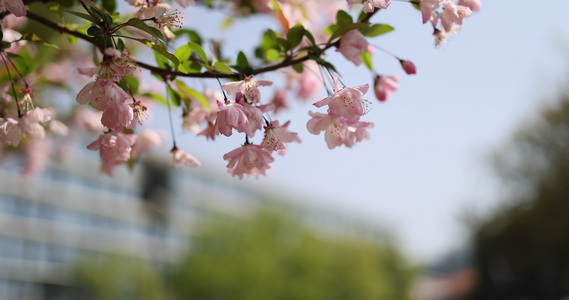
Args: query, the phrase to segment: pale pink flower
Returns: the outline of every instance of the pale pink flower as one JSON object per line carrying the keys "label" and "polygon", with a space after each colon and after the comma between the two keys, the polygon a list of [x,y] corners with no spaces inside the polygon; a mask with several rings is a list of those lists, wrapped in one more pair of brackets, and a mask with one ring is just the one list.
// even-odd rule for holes
{"label": "pale pink flower", "polygon": [[178,149],[179,148],[175,147],[171,150],[172,156],[173,154],[172,159],[171,166],[184,166],[197,167],[201,165],[201,164],[196,158],[191,155],[190,154]]}
{"label": "pale pink flower", "polygon": [[325,105],[329,105],[328,114],[333,118],[344,117],[349,120],[358,120],[361,116],[365,114],[365,106],[361,97],[369,90],[369,85],[364,85],[353,88],[339,87],[336,73],[333,74],[334,86],[334,94],[314,103],[315,107],[321,107]]}
{"label": "pale pink flower", "polygon": [[72,120],[73,125],[78,127],[91,133],[98,133],[104,131],[104,126],[101,124],[102,112],[98,111],[95,111],[85,107],[80,107],[74,112]]}
{"label": "pale pink flower", "polygon": [[304,70],[302,74],[300,74],[299,89],[297,94],[300,99],[305,100],[314,98],[319,92],[323,85],[321,76],[318,73],[318,65],[313,61],[309,61],[304,63]]}
{"label": "pale pink flower", "polygon": [[22,17],[27,15],[27,11],[25,6],[22,0],[0,0],[0,12],[3,12],[8,11],[18,17]]}
{"label": "pale pink flower", "polygon": [[229,101],[228,100],[225,104],[218,101],[218,106],[219,110],[215,123],[215,132],[216,134],[220,133],[228,137],[232,135],[232,129],[234,128],[241,132],[246,132],[248,129],[248,119],[244,112],[244,108],[241,104]]}
{"label": "pale pink flower", "polygon": [[133,144],[135,143],[137,136],[133,134],[124,134],[119,131],[121,130],[114,130],[109,133],[101,134],[98,139],[87,146],[88,150],[99,150],[102,161],[103,170],[109,175],[111,175],[115,167],[120,164],[129,160]]}
{"label": "pale pink flower", "polygon": [[272,169],[270,163],[274,162],[274,159],[269,152],[265,151],[261,146],[248,143],[224,155],[223,158],[228,161],[227,169],[229,173],[242,179],[244,174],[253,175],[258,178],[261,175],[266,175],[266,171]]}
{"label": "pale pink flower", "polygon": [[370,136],[368,128],[373,128],[374,124],[371,122],[366,122],[356,121],[354,122],[347,122],[347,127],[345,132],[344,143],[347,147],[351,147],[357,142],[359,142],[365,139],[369,140]]}
{"label": "pale pink flower", "polygon": [[137,123],[134,119],[134,111],[132,106],[125,103],[125,101],[122,101],[111,105],[104,111],[101,119],[101,123],[106,127],[111,130],[116,128],[122,125],[127,128],[132,129],[136,128]]}
{"label": "pale pink flower", "polygon": [[363,35],[357,30],[351,30],[343,36],[340,41],[340,45],[336,51],[342,53],[346,58],[352,62],[358,67],[363,61],[361,53],[367,50],[369,45],[367,41]]}
{"label": "pale pink flower", "polygon": [[271,103],[274,107],[274,111],[272,111],[276,114],[282,110],[286,110],[289,108],[287,102],[287,91],[285,90],[280,90],[276,92],[275,93],[271,101]]}
{"label": "pale pink flower", "polygon": [[22,138],[27,135],[31,136],[33,138],[43,139],[45,136],[45,128],[39,123],[43,123],[47,121],[44,115],[43,109],[36,108],[35,109],[28,111],[25,115],[18,119],[10,118],[0,118],[0,141],[6,144],[11,144],[14,146],[18,146]]}
{"label": "pale pink flower", "polygon": [[[362,9],[365,13],[369,13],[373,12],[375,7],[376,8],[387,9],[391,2],[391,0],[363,0],[363,9]],[[347,0],[347,3],[351,5],[355,4],[362,3],[362,0]]]}
{"label": "pale pink flower", "polygon": [[103,111],[105,110],[114,104],[119,103],[131,97],[112,80],[111,80],[100,77],[93,82],[88,83],[77,95],[76,100],[79,104],[85,104],[90,102],[93,107],[98,110]]}
{"label": "pale pink flower", "polygon": [[176,0],[177,3],[184,8],[185,8],[189,6],[196,6],[196,4],[194,0]]}
{"label": "pale pink flower", "polygon": [[213,123],[217,117],[217,113],[219,110],[217,103],[217,99],[221,99],[223,98],[222,94],[207,87],[203,92],[204,97],[207,99],[210,108],[205,107],[203,104],[196,100],[192,100],[190,104],[189,111],[185,110],[183,116],[183,123],[182,127],[186,130],[193,132],[197,134],[201,131],[199,124],[203,122],[209,122]]}
{"label": "pale pink flower", "polygon": [[388,99],[399,87],[398,82],[398,75],[396,74],[391,76],[377,76],[375,80],[374,91],[376,96],[379,101],[384,101]]}
{"label": "pale pink flower", "polygon": [[286,143],[297,142],[301,142],[300,138],[298,137],[298,133],[288,131],[288,127],[291,121],[288,121],[280,127],[279,121],[272,121],[269,125],[265,127],[265,133],[263,141],[261,144],[261,147],[269,152],[277,150],[286,150]]}
{"label": "pale pink flower", "polygon": [[241,81],[232,82],[228,82],[222,85],[222,90],[226,91],[229,95],[236,94],[240,92],[249,102],[256,103],[260,102],[260,92],[257,86],[268,86],[272,85],[272,81],[260,80],[254,80],[252,75]]}
{"label": "pale pink flower", "polygon": [[[431,20],[435,10],[439,7],[440,3],[441,0],[421,0],[419,4],[419,5],[422,15],[423,24],[426,23]],[[432,24],[435,25],[437,24]]]}
{"label": "pale pink flower", "polygon": [[481,4],[480,0],[459,0],[457,4],[457,5],[464,6],[469,8],[474,12],[480,12],[481,8]]}
{"label": "pale pink flower", "polygon": [[248,121],[246,128],[246,130],[242,131],[238,129],[239,132],[244,132],[250,137],[254,137],[256,131],[263,129],[263,113],[269,111],[273,109],[273,104],[262,105],[258,107],[249,104],[245,102],[240,102],[243,108],[242,109],[246,116]]}
{"label": "pale pink flower", "polygon": [[412,62],[408,60],[400,60],[401,65],[405,72],[409,75],[416,74],[416,67],[413,62]]}
{"label": "pale pink flower", "polygon": [[167,12],[169,5],[168,7],[162,5],[153,7],[154,17],[154,21],[157,25],[161,27],[166,26],[181,27],[180,13],[176,10],[172,12]]}
{"label": "pale pink flower", "polygon": [[444,8],[443,12],[439,16],[442,25],[445,31],[451,31],[453,23],[460,25],[462,24],[464,18],[470,16],[472,13],[471,9],[465,6],[460,6],[449,0],[446,0],[443,2]]}

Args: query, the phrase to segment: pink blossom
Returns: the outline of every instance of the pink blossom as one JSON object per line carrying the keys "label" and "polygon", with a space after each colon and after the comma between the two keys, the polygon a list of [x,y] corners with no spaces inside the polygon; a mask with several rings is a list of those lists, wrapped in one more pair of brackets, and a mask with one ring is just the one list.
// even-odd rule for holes
{"label": "pink blossom", "polygon": [[400,60],[401,65],[405,72],[409,75],[416,74],[416,67],[413,62],[412,62],[408,60]]}
{"label": "pink blossom", "polygon": [[27,11],[25,6],[22,0],[0,0],[0,12],[3,12],[8,11],[18,17],[22,17],[27,15]]}
{"label": "pink blossom", "polygon": [[194,0],[176,0],[177,3],[184,8],[185,8],[189,6],[196,6],[196,4]]}
{"label": "pink blossom", "polygon": [[398,75],[396,74],[391,76],[377,76],[375,80],[374,91],[376,96],[379,101],[384,101],[388,99],[392,95],[394,91],[398,90],[399,87],[397,82],[398,80]]}
{"label": "pink blossom", "polygon": [[125,103],[125,101],[122,101],[109,106],[104,112],[101,119],[101,123],[106,127],[112,130],[120,126],[121,125],[127,128],[132,129],[136,128],[137,123],[134,119],[134,111],[132,106]]}
{"label": "pink blossom", "polygon": [[428,22],[432,18],[434,11],[438,8],[440,4],[440,0],[421,0],[419,4],[420,10],[421,8],[423,24]]}
{"label": "pink blossom", "polygon": [[124,134],[119,131],[121,130],[114,130],[108,133],[101,134],[98,139],[87,146],[88,150],[99,150],[102,161],[103,169],[108,175],[112,175],[114,168],[119,164],[129,160],[132,148],[131,146],[135,143],[137,136],[133,134]]}
{"label": "pink blossom", "polygon": [[240,102],[243,108],[243,111],[248,119],[248,123],[246,127],[246,130],[242,131],[238,129],[239,132],[244,132],[250,137],[254,137],[256,131],[263,129],[263,113],[269,111],[273,109],[273,104],[262,105],[257,107],[249,104],[245,102]]}
{"label": "pink blossom", "polygon": [[282,110],[286,110],[288,109],[287,98],[287,91],[285,90],[280,90],[276,92],[275,93],[271,102],[274,107],[274,113],[276,114]]}
{"label": "pink blossom", "polygon": [[352,147],[356,142],[360,142],[364,139],[369,139],[369,133],[366,129],[374,126],[371,122],[349,121],[342,117],[338,118],[333,118],[326,114],[318,113],[314,113],[310,111],[309,113],[312,118],[307,123],[307,128],[310,133],[317,135],[324,131],[325,133],[325,140],[329,149],[332,149],[338,146],[345,145],[348,147]]}
{"label": "pink blossom", "polygon": [[480,0],[459,0],[457,4],[457,5],[464,6],[469,8],[474,12],[480,12],[481,8],[481,5]]}
{"label": "pink blossom", "polygon": [[225,104],[218,101],[218,106],[219,110],[215,123],[215,132],[216,134],[220,133],[228,137],[232,135],[232,129],[234,128],[241,132],[246,132],[248,129],[248,119],[241,104],[229,101],[228,100]]}
{"label": "pink blossom", "polygon": [[369,140],[370,136],[368,128],[373,128],[374,124],[371,122],[366,122],[356,121],[354,122],[347,122],[347,127],[345,132],[344,143],[347,147],[351,147],[357,142],[359,142],[365,139]]}
{"label": "pink blossom", "polygon": [[94,108],[98,110],[103,111],[115,104],[130,98],[128,94],[113,81],[100,77],[93,82],[87,84],[77,95],[76,100],[79,104],[91,103]]}
{"label": "pink blossom", "polygon": [[465,6],[460,6],[449,0],[446,0],[443,2],[444,8],[443,12],[439,16],[442,25],[445,31],[451,31],[453,23],[460,25],[462,24],[464,18],[470,16],[472,13],[471,9]]}
{"label": "pink blossom", "polygon": [[132,159],[137,159],[141,154],[146,152],[150,152],[152,145],[161,146],[163,141],[163,132],[158,131],[154,130],[142,130],[135,142],[132,146],[130,155]]}
{"label": "pink blossom", "polygon": [[261,175],[266,175],[266,171],[272,169],[270,164],[274,161],[273,157],[259,145],[249,144],[248,143],[224,155],[223,158],[228,161],[227,169],[229,173],[242,179],[245,174],[253,175],[258,178]]}
{"label": "pink blossom", "polygon": [[21,170],[21,175],[24,177],[28,177],[38,173],[44,170],[48,160],[49,156],[49,139],[33,138],[26,143],[24,151],[25,157],[23,166]]}
{"label": "pink blossom", "polygon": [[42,109],[36,107],[35,109],[28,111],[25,115],[18,119],[10,118],[0,118],[0,141],[6,144],[11,144],[14,146],[18,146],[21,140],[26,134],[34,138],[43,139],[45,136],[45,128],[39,124],[47,121],[47,120]]}
{"label": "pink blossom", "polygon": [[190,154],[178,149],[179,148],[175,147],[171,150],[172,156],[173,154],[171,165],[174,166],[184,166],[197,167],[201,165],[201,164],[196,158],[191,155]]}
{"label": "pink blossom", "polygon": [[205,107],[203,104],[198,101],[194,100],[190,103],[189,111],[184,111],[183,118],[183,128],[196,134],[200,132],[199,124],[203,122],[214,122],[217,116],[217,113],[219,110],[216,99],[220,99],[223,97],[222,94],[209,88],[204,90],[203,95],[207,100],[210,108]]}
{"label": "pink blossom", "polygon": [[265,127],[265,133],[263,141],[260,146],[267,151],[284,150],[287,148],[286,143],[297,142],[301,142],[300,138],[298,137],[298,133],[288,131],[288,127],[291,121],[288,121],[280,127],[279,121],[272,121],[269,125]]}
{"label": "pink blossom", "polygon": [[363,61],[361,53],[367,50],[369,45],[367,41],[363,35],[357,30],[351,30],[343,36],[340,41],[340,45],[336,51],[341,52],[346,58],[352,62],[358,67]]}
{"label": "pink blossom", "polygon": [[321,107],[325,105],[329,105],[328,113],[333,118],[344,117],[349,120],[358,120],[365,112],[365,106],[361,97],[369,90],[369,85],[364,85],[353,88],[339,87],[336,74],[333,75],[334,83],[334,89],[335,93],[332,95],[314,103],[315,107]]}
{"label": "pink blossom", "polygon": [[[373,9],[376,8],[387,9],[391,2],[391,0],[363,0],[363,8],[362,10],[366,13],[371,13],[375,10]],[[362,0],[347,0],[347,3],[351,5],[359,3],[362,3]]]}
{"label": "pink blossom", "polygon": [[249,77],[245,77],[245,79],[241,81],[232,82],[228,82],[222,85],[222,90],[226,91],[230,95],[239,93],[242,93],[247,100],[253,103],[257,103],[260,102],[260,92],[257,86],[268,86],[272,85],[272,81],[258,80],[252,80],[253,76]]}

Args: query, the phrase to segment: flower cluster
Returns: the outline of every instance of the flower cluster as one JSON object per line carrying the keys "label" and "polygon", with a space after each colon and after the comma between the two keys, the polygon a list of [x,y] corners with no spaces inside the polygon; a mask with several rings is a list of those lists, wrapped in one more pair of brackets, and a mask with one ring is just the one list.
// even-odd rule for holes
{"label": "flower cluster", "polygon": [[[430,21],[435,29],[434,33],[435,37],[435,45],[439,46],[445,44],[448,39],[458,32],[460,28],[459,25],[462,25],[464,18],[470,16],[474,12],[479,12],[481,8],[480,0],[459,0],[457,4],[450,0],[421,0],[419,4],[424,24]],[[437,11],[438,7],[442,7],[443,11]],[[436,28],[440,20],[441,28]]]}
{"label": "flower cluster", "polygon": [[317,135],[323,131],[325,132],[325,138],[328,148],[332,149],[337,146],[344,145],[351,148],[355,143],[369,138],[369,133],[367,129],[373,127],[373,123],[369,122],[363,122],[358,119],[366,113],[366,106],[362,97],[368,91],[369,87],[367,84],[353,88],[339,87],[337,75],[333,74],[334,88],[334,94],[313,104],[317,107],[328,106],[327,114],[309,112],[311,118],[307,124],[307,128],[310,133]]}

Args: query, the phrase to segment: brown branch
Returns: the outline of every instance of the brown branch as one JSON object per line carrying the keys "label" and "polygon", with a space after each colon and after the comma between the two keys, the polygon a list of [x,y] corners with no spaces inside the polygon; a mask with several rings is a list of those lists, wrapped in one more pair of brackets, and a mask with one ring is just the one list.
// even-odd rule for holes
{"label": "brown branch", "polygon": [[[203,78],[226,78],[237,79],[242,75],[239,73],[226,74],[209,71],[201,73],[185,73],[157,67],[139,61],[133,60],[137,65],[154,73],[163,77],[180,77]],[[88,42],[103,50],[103,45],[97,42],[95,38],[67,28],[50,20],[29,11],[28,12],[27,17],[59,32],[69,34]],[[252,70],[251,74],[256,75],[277,70],[283,68],[297,64],[310,59],[307,55],[302,57],[293,59],[288,58],[281,62],[276,64]],[[338,46],[340,39],[337,42],[325,45],[321,50],[321,53],[334,46]],[[366,22],[379,10],[375,10],[374,12],[367,15],[361,22]]]}

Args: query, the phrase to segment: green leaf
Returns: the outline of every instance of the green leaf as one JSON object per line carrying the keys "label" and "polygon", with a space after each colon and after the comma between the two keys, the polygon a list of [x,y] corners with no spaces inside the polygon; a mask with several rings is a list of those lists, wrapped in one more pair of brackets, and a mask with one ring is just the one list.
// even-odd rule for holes
{"label": "green leaf", "polygon": [[22,50],[17,54],[7,53],[10,58],[13,62],[19,73],[23,76],[25,76],[31,73],[31,72],[35,67],[35,60],[31,57],[27,51]]}
{"label": "green leaf", "polygon": [[373,25],[367,28],[362,29],[362,34],[366,37],[373,37],[378,36],[392,31],[395,29],[391,26],[386,24],[373,24]]}
{"label": "green leaf", "polygon": [[174,54],[178,59],[181,62],[188,60],[191,57],[192,49],[189,45],[184,45],[182,46],[176,50]]}
{"label": "green leaf", "polygon": [[110,12],[115,12],[117,5],[115,0],[102,0],[102,2],[101,4],[104,9]]}
{"label": "green leaf", "polygon": [[124,41],[122,38],[118,38],[117,43],[117,49],[120,51],[124,50],[125,46]]}
{"label": "green leaf", "polygon": [[242,51],[240,51],[237,57],[236,66],[238,66],[240,68],[245,68],[250,66],[247,58]]}
{"label": "green leaf", "polygon": [[20,38],[23,40],[25,40],[37,43],[50,47],[57,49],[59,49],[59,47],[58,46],[47,42],[43,40],[34,33],[26,33]]}
{"label": "green leaf", "polygon": [[158,53],[163,56],[169,60],[174,63],[174,67],[177,68],[178,68],[179,64],[179,61],[176,56],[168,52],[164,46],[163,45],[159,45],[153,44],[152,45],[148,45],[157,53]]}
{"label": "green leaf", "polygon": [[202,60],[204,63],[204,64],[208,65],[208,61],[207,56],[205,52],[202,47],[198,44],[193,42],[189,42],[188,45]]}
{"label": "green leaf", "polygon": [[138,91],[140,83],[138,79],[132,76],[124,76],[119,82],[119,86],[124,90],[128,92],[129,90],[132,94],[136,94]]}
{"label": "green leaf", "polygon": [[151,27],[147,25],[141,20],[137,18],[132,18],[125,23],[123,24],[137,28],[144,31],[148,33],[154,37],[159,41],[164,44],[165,42],[165,38],[161,32],[157,29],[153,27]]}
{"label": "green leaf", "polygon": [[159,103],[163,104],[164,105],[168,105],[167,99],[164,97],[158,94],[150,93],[145,93],[141,96],[155,100]]}
{"label": "green leaf", "polygon": [[[211,108],[206,98],[202,94],[195,90],[186,86],[183,82],[179,80],[175,80],[175,83],[179,91],[189,100],[195,99],[199,101],[204,107],[211,111]],[[184,100],[185,106],[189,108],[190,103],[185,101]]]}
{"label": "green leaf", "polygon": [[292,49],[290,42],[280,37],[279,36],[276,40],[277,45],[280,46],[280,50],[283,52],[285,52],[291,49]]}
{"label": "green leaf", "polygon": [[299,45],[301,42],[304,35],[305,30],[302,24],[298,24],[289,29],[289,30],[287,34],[287,40],[290,44],[291,48],[292,49]]}
{"label": "green leaf", "polygon": [[63,10],[64,12],[69,13],[78,17],[86,20],[89,21],[94,24],[98,24],[101,20],[93,17],[90,15],[83,13],[72,11],[67,10]]}
{"label": "green leaf", "polygon": [[353,19],[352,18],[347,12],[343,10],[339,10],[337,13],[336,18],[336,22],[338,25],[351,24],[353,23]]}
{"label": "green leaf", "polygon": [[233,72],[227,65],[219,61],[215,62],[214,66],[216,70],[217,71],[224,74],[232,74]]}
{"label": "green leaf", "polygon": [[415,9],[420,10],[420,6],[419,6],[418,2],[410,2]]}
{"label": "green leaf", "polygon": [[174,32],[173,33],[178,37],[185,35],[187,35],[189,39],[189,41],[202,45],[202,39],[201,37],[196,31],[188,29],[181,29]]}
{"label": "green leaf", "polygon": [[103,36],[104,34],[104,33],[98,26],[94,25],[87,29],[87,34],[91,36]]}
{"label": "green leaf", "polygon": [[226,17],[222,23],[221,22],[220,29],[225,30],[227,30],[233,23],[233,18],[229,17],[227,17],[227,19]]}
{"label": "green leaf", "polygon": [[364,63],[369,70],[373,70],[373,64],[371,55],[369,51],[364,51],[360,54],[362,58]]}
{"label": "green leaf", "polygon": [[352,23],[350,24],[346,24],[341,26],[337,29],[336,29],[332,35],[329,40],[329,44],[331,42],[336,38],[342,36],[348,32],[352,30],[359,29],[368,26],[368,24],[366,23]]}
{"label": "green leaf", "polygon": [[167,90],[171,101],[175,106],[179,107],[181,103],[181,97],[179,93],[173,89],[168,85],[167,86]]}
{"label": "green leaf", "polygon": [[310,31],[305,30],[304,33],[304,35],[308,38],[311,43],[311,45],[316,45],[316,44],[315,40],[313,36],[310,32]]}
{"label": "green leaf", "polygon": [[279,52],[275,49],[268,49],[265,53],[265,59],[270,62],[279,61],[283,60]]}
{"label": "green leaf", "polygon": [[298,73],[302,73],[304,70],[303,64],[301,63],[296,64],[292,65],[292,68]]}

